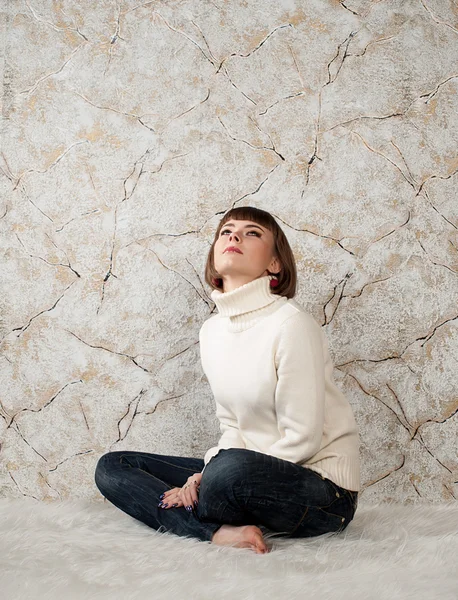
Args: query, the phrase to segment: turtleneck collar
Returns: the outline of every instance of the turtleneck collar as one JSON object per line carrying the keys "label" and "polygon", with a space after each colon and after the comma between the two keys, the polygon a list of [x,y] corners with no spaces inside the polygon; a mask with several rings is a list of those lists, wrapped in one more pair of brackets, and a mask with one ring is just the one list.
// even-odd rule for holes
{"label": "turtleneck collar", "polygon": [[270,281],[274,276],[267,275],[256,279],[229,292],[224,293],[216,289],[212,291],[211,297],[215,304],[221,317],[228,317],[228,329],[233,332],[245,330],[254,325],[261,318],[273,311],[269,309],[276,309],[277,305],[273,306],[273,303],[280,300],[287,301],[287,297],[274,294],[270,291]]}

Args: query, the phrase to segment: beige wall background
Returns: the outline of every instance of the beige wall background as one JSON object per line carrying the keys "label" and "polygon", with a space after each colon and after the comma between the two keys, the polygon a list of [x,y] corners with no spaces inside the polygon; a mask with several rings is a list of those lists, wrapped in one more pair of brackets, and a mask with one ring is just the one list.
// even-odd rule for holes
{"label": "beige wall background", "polygon": [[457,499],[458,317],[458,116],[458,8],[452,0],[360,1],[137,1],[3,0],[1,14],[2,107],[0,169],[1,318],[0,367],[0,497],[31,496],[41,501],[78,497],[102,500],[93,479],[96,462],[104,452],[123,449],[199,457],[220,438],[212,394],[201,367],[197,332],[215,308],[203,276],[207,254],[219,219],[230,207],[250,204],[272,212],[290,240],[298,264],[298,301],[324,326],[335,365],[335,379],[348,398],[360,428],[362,483],[361,501],[440,502]]}

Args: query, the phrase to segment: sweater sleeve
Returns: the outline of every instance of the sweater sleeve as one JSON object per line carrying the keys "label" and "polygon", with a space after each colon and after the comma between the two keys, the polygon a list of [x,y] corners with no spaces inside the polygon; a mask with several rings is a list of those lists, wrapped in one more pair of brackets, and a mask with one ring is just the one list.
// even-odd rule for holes
{"label": "sweater sleeve", "polygon": [[275,355],[277,374],[277,383],[275,393],[275,405],[278,428],[281,438],[270,446],[267,453],[282,459],[297,463],[304,462],[314,455],[320,448],[324,424],[325,378],[323,343],[321,327],[311,314],[299,312],[282,323]]}
{"label": "sweater sleeve", "polygon": [[227,409],[220,404],[216,403],[217,408],[216,415],[218,417],[220,424],[220,430],[222,434],[218,443],[217,446],[211,448],[205,453],[204,460],[204,466],[203,472],[206,466],[213,456],[215,456],[221,449],[236,448],[246,448],[246,445],[239,430],[237,420],[233,412]]}

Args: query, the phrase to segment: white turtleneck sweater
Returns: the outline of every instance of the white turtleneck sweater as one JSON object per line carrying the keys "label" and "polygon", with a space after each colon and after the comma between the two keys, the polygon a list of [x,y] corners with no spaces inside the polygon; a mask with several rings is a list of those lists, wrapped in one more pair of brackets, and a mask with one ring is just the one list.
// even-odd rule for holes
{"label": "white turtleneck sweater", "polygon": [[360,491],[359,434],[351,406],[333,379],[333,366],[324,332],[318,322],[294,300],[272,293],[270,287],[271,276],[267,275],[256,279],[229,292],[212,291],[211,296],[219,312],[203,323],[199,335],[202,367],[213,393],[222,434],[217,445],[209,449],[204,456],[204,470],[209,461],[223,448],[245,448],[277,457],[316,471],[347,490]]}

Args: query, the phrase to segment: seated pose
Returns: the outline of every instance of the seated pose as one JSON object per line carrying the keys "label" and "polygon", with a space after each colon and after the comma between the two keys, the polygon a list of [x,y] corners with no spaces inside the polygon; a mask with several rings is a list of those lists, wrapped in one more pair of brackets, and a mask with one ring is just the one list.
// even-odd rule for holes
{"label": "seated pose", "polygon": [[228,211],[220,221],[207,260],[204,280],[214,289],[210,294],[219,312],[203,322],[199,335],[202,367],[214,396],[221,434],[218,444],[206,452],[204,458],[181,457],[132,451],[114,451],[101,456],[96,467],[95,482],[101,493],[118,508],[155,529],[218,544],[249,548],[257,553],[269,552],[265,536],[308,537],[343,531],[354,517],[360,489],[359,434],[351,406],[333,379],[333,366],[324,332],[318,322],[293,299],[296,291],[296,266],[292,251],[284,233],[270,213],[253,207],[237,207]]}

